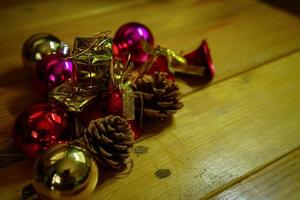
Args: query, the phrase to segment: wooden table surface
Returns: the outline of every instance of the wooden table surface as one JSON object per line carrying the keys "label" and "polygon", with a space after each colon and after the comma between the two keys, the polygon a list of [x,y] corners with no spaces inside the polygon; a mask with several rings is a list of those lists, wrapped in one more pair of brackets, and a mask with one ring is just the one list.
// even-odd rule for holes
{"label": "wooden table surface", "polygon": [[[284,4],[279,1],[237,0],[174,0],[140,0],[126,1],[72,0],[22,1],[12,0],[0,3],[0,54],[0,135],[1,141],[10,135],[13,122],[17,115],[27,106],[38,101],[35,97],[29,77],[21,62],[20,51],[22,44],[30,35],[40,32],[53,33],[71,45],[75,36],[88,36],[99,31],[110,30],[114,31],[125,22],[136,21],[146,24],[152,31],[157,43],[178,51],[187,51],[195,49],[203,38],[207,39],[217,71],[215,79],[206,88],[192,81],[177,79],[185,96],[183,100],[185,107],[176,114],[172,121],[146,128],[147,134],[135,144],[136,148],[146,148],[148,153],[138,154],[133,150],[132,155],[135,165],[128,177],[120,178],[109,176],[103,179],[90,199],[101,200],[132,199],[176,199],[184,200],[203,199],[296,199],[300,199],[300,42],[300,30],[299,5],[289,5],[294,1],[288,1]],[[20,190],[31,181],[32,174],[32,161],[23,160],[0,169],[0,199],[20,199]],[[172,175],[160,179],[155,176],[155,172],[160,169],[169,169]]]}

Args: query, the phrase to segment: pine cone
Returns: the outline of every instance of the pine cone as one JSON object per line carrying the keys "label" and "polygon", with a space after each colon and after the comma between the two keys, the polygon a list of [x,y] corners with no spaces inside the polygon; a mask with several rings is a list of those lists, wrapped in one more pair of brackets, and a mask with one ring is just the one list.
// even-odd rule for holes
{"label": "pine cone", "polygon": [[100,118],[96,120],[91,121],[88,127],[85,132],[84,137],[85,142],[89,151],[95,155],[99,162],[100,162],[106,166],[112,168],[117,169],[121,168],[127,164],[130,160],[129,155],[129,151],[133,144],[134,143],[133,134],[129,125],[126,120],[118,116],[113,116],[111,115],[104,118]]}
{"label": "pine cone", "polygon": [[168,74],[164,72],[156,72],[152,75],[144,75],[140,78],[133,84],[133,88],[138,97],[142,97],[137,106],[137,110],[143,108],[143,116],[159,119],[164,119],[170,116],[175,113],[179,109],[183,107],[183,103],[180,102],[181,94],[178,85],[173,81],[166,78]]}

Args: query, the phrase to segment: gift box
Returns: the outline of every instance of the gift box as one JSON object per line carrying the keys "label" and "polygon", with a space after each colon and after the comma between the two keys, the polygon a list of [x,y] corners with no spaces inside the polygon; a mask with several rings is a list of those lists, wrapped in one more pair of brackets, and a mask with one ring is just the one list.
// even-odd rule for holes
{"label": "gift box", "polygon": [[[75,137],[80,137],[82,130],[81,130],[88,122],[91,117],[86,113],[97,116],[101,115],[102,110],[100,109],[95,110],[96,114],[88,109],[91,105],[96,106],[101,103],[108,89],[108,87],[111,81],[111,77],[112,47],[112,39],[102,35],[92,37],[81,37],[75,38],[72,54],[73,70],[73,79],[64,83],[53,89],[49,94],[49,99],[58,103],[66,108],[73,117],[75,125]],[[83,115],[85,120],[81,120]]]}
{"label": "gift box", "polygon": [[110,70],[112,58],[112,38],[104,36],[98,37],[79,37],[75,38],[73,48],[73,60],[75,67],[76,73],[75,81],[81,85],[93,87],[99,87],[99,86],[103,89],[107,89],[109,83],[111,79],[110,74]]}

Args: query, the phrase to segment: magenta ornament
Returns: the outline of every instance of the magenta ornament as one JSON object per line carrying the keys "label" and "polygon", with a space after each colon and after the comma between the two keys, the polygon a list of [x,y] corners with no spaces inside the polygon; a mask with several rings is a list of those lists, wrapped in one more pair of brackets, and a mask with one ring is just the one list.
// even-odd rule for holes
{"label": "magenta ornament", "polygon": [[71,60],[72,59],[67,59],[62,57],[61,53],[57,53],[52,55],[44,56],[42,60],[37,63],[35,78],[36,82],[36,86],[38,87],[38,91],[43,94],[48,94],[48,92],[57,86],[68,80],[70,80],[72,77],[73,64]]}
{"label": "magenta ornament", "polygon": [[152,34],[150,30],[144,25],[139,23],[133,22],[122,25],[117,31],[114,38],[114,47],[113,45],[114,56],[119,58],[123,60],[127,60],[128,54],[132,55],[130,60],[134,62],[136,64],[142,64],[147,61],[148,57],[149,59],[149,54],[143,50],[143,49],[140,42],[143,40],[147,42],[152,46],[154,45],[154,39]]}

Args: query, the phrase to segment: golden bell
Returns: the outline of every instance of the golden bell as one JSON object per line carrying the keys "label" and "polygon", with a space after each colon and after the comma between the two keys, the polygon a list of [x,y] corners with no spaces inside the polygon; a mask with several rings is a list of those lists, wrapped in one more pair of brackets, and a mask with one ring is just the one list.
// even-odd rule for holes
{"label": "golden bell", "polygon": [[37,61],[41,60],[43,56],[47,55],[51,55],[55,53],[61,48],[62,44],[60,40],[56,37],[50,34],[44,33],[40,33],[32,36],[27,39],[24,44],[22,50],[22,58],[24,66],[28,67],[32,70],[34,70]]}
{"label": "golden bell", "polygon": [[98,169],[95,163],[86,150],[78,146],[65,144],[60,144],[52,147],[43,154],[36,160],[34,168],[34,180],[33,185],[37,193],[42,199],[49,200],[82,200],[87,198],[94,190],[97,184],[98,178]]}

